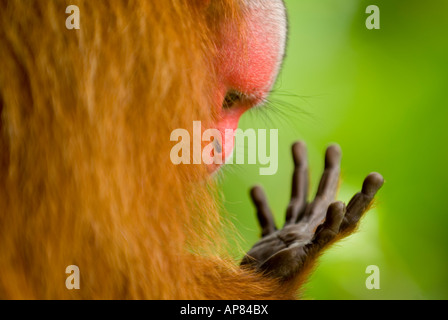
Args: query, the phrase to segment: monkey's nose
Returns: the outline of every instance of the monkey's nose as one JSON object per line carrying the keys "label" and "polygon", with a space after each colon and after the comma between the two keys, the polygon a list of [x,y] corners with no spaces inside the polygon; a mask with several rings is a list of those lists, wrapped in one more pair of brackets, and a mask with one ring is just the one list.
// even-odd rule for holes
{"label": "monkey's nose", "polygon": [[222,146],[219,140],[215,139],[214,142],[214,152],[219,153],[217,154],[221,154],[223,149],[222,150]]}

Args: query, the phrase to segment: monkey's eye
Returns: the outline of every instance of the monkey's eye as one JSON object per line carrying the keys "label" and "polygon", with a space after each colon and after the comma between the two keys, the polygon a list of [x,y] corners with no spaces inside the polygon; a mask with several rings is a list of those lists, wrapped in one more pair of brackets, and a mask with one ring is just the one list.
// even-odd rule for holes
{"label": "monkey's eye", "polygon": [[232,90],[227,93],[223,102],[223,109],[228,109],[232,108],[235,104],[241,101],[243,97],[241,93],[240,93],[236,91]]}

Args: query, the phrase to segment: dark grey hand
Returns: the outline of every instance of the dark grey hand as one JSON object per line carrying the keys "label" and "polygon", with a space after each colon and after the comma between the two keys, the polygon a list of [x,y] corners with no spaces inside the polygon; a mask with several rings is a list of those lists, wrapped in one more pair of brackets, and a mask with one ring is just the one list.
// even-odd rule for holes
{"label": "dark grey hand", "polygon": [[302,141],[293,145],[293,155],[295,166],[293,179],[291,200],[286,213],[286,222],[282,230],[277,230],[273,216],[262,188],[257,186],[251,190],[251,196],[257,210],[258,219],[262,230],[262,238],[247,254],[240,265],[246,268],[253,268],[269,276],[284,280],[288,280],[296,276],[313,263],[320,253],[332,243],[352,233],[356,228],[360,219],[370,206],[378,190],[382,187],[384,180],[380,174],[372,173],[364,181],[362,191],[355,195],[346,207],[343,202],[334,202],[338,188],[340,172],[341,150],[339,146],[333,145],[326,150],[325,167],[316,196],[312,202],[307,203],[308,193],[308,170],[306,146]]}

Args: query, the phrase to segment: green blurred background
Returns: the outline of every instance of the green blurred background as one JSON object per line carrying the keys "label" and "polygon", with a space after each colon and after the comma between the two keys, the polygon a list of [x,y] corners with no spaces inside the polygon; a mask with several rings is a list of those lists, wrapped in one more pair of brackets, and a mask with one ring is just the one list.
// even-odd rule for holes
{"label": "green blurred background", "polygon": [[[301,139],[308,143],[311,172],[311,186],[315,191],[323,168],[323,154],[329,143],[338,142],[343,149],[342,182],[339,199],[347,202],[359,189],[365,176],[372,171],[382,172],[387,182],[378,195],[376,208],[368,213],[358,233],[329,250],[320,260],[319,266],[307,285],[306,299],[448,299],[448,293],[448,202],[448,1],[424,1],[286,0],[290,21],[288,52],[283,69],[267,107],[249,112],[241,121],[240,128],[279,128],[279,169],[277,175],[261,177],[258,165],[228,165],[222,177],[225,211],[235,224],[241,236],[233,251],[236,258],[241,258],[241,250],[247,250],[258,240],[259,230],[248,194],[249,188],[256,183],[264,186],[278,224],[282,225],[289,198],[291,177],[293,168],[289,149],[294,141]],[[368,276],[365,272],[368,265],[378,265],[381,272],[381,290],[367,290],[365,283]],[[365,26],[368,5],[377,5],[381,11],[381,30],[368,30]]]}

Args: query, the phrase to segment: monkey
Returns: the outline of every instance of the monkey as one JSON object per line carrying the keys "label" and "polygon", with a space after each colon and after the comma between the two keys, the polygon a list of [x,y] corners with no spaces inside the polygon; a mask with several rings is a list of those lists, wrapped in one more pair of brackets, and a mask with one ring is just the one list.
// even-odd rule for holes
{"label": "monkey", "polygon": [[[353,232],[384,182],[381,175],[374,173],[366,178],[362,189],[347,206],[334,200],[340,173],[341,150],[336,144],[327,149],[325,168],[315,200],[308,202],[308,166],[304,141],[293,145],[294,170],[291,197],[284,228],[276,228],[263,190],[258,186],[250,190],[262,231],[262,238],[238,263],[226,253],[226,236],[222,230],[229,222],[220,213],[214,173],[221,169],[218,165],[175,165],[170,162],[169,134],[178,128],[188,128],[197,120],[221,132],[236,128],[243,113],[252,108],[261,108],[273,87],[285,56],[287,35],[287,16],[284,1],[276,0],[133,0],[95,1],[73,0],[0,0],[0,279],[0,299],[243,299],[296,299],[317,258],[331,244]],[[65,26],[65,8],[70,5],[79,6],[81,28],[69,31]],[[80,270],[80,290],[69,290],[65,285],[66,267],[75,264]],[[227,160],[233,149],[233,143],[217,142],[216,152]]]}

